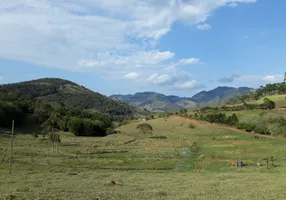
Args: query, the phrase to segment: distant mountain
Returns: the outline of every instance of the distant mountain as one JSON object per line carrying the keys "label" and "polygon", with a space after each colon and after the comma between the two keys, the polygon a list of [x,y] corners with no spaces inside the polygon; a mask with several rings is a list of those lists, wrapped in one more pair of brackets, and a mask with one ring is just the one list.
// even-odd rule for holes
{"label": "distant mountain", "polygon": [[198,104],[203,105],[222,103],[223,103],[229,100],[229,99],[244,95],[249,93],[249,92],[254,90],[254,89],[246,87],[232,88],[234,87],[216,87],[218,88],[208,91],[203,91],[195,95],[190,99]]}
{"label": "distant mountain", "polygon": [[109,96],[113,99],[122,101],[134,106],[156,112],[159,111],[178,110],[184,108],[189,108],[194,107],[197,105],[189,98],[184,98],[176,96],[168,96],[161,94],[153,92],[143,92],[141,93],[137,93],[133,95],[129,94],[130,95],[115,95]]}
{"label": "distant mountain", "polygon": [[44,104],[50,104],[53,108],[58,108],[63,106],[77,109],[91,111],[109,115],[114,116],[126,116],[135,114],[138,110],[138,109],[123,102],[119,102],[102,95],[70,81],[61,79],[53,78],[46,78],[42,79],[35,80],[18,83],[0,85],[0,101],[9,101],[9,98],[27,99],[31,99]]}
{"label": "distant mountain", "polygon": [[145,92],[137,93],[133,95],[130,94],[126,95],[114,95],[110,96],[112,99],[122,101],[139,108],[146,109],[152,111],[159,111],[178,110],[184,108],[193,108],[202,105],[221,103],[225,102],[231,98],[247,94],[254,89],[243,87],[238,88],[228,87],[219,87],[215,89],[210,91],[203,91],[197,94],[190,98],[184,97],[172,96],[168,96],[161,94],[153,92]]}

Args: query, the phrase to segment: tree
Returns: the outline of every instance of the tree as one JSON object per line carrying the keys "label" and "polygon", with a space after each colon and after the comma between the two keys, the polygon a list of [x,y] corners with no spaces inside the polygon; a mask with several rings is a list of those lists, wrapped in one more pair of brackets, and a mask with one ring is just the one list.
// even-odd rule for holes
{"label": "tree", "polygon": [[258,115],[260,116],[256,124],[256,127],[255,132],[261,133],[265,134],[265,135],[269,133],[269,128],[273,120],[266,112],[263,112]]}
{"label": "tree", "polygon": [[272,136],[273,135],[284,135],[282,136],[286,137],[286,119],[282,117],[281,117],[274,119],[270,125],[269,126],[269,130]]}
{"label": "tree", "polygon": [[236,114],[234,112],[233,115],[228,117],[226,121],[228,125],[232,126],[238,124],[239,122],[239,120]]}
{"label": "tree", "polygon": [[58,144],[60,141],[60,135],[58,134],[59,128],[58,130],[57,117],[56,119],[57,114],[56,114],[52,116],[41,126],[43,126],[43,130],[42,131],[44,135],[48,134],[49,138],[53,145],[52,147],[53,153],[56,147],[56,152],[58,152]]}
{"label": "tree", "polygon": [[274,109],[276,105],[274,104],[276,103],[268,98],[264,98],[263,101],[265,103],[261,104],[261,108],[264,109]]}
{"label": "tree", "polygon": [[150,124],[146,123],[142,123],[144,124],[139,124],[136,128],[140,130],[140,133],[145,133],[143,134],[148,133],[152,133],[153,132],[153,128]]}

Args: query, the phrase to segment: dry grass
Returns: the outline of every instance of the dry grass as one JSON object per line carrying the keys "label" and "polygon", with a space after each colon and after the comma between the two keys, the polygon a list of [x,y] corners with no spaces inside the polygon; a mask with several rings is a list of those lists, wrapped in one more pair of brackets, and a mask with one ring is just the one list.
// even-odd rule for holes
{"label": "dry grass", "polygon": [[[59,153],[53,153],[51,144],[46,140],[36,139],[29,135],[17,135],[15,139],[15,149],[13,171],[12,175],[8,176],[8,159],[0,167],[0,199],[121,199],[211,199],[286,199],[284,184],[286,180],[286,150],[285,141],[266,138],[257,140],[248,135],[218,127],[198,124],[195,129],[188,129],[188,123],[173,119],[159,119],[148,121],[154,128],[153,136],[165,136],[165,139],[150,138],[151,134],[140,134],[136,127],[141,122],[129,124],[118,129],[123,133],[102,138],[75,137],[67,133],[61,133],[62,142],[59,149]],[[269,156],[273,156],[278,159],[275,163],[277,167],[267,170],[265,166],[261,167],[250,166],[241,168],[231,167],[230,162],[241,159],[246,163],[256,163]],[[151,170],[147,171],[111,171],[99,170],[99,168],[174,168],[168,171]],[[9,137],[2,134],[0,138],[0,157],[5,148],[9,147]],[[79,159],[75,158],[79,151]]]}

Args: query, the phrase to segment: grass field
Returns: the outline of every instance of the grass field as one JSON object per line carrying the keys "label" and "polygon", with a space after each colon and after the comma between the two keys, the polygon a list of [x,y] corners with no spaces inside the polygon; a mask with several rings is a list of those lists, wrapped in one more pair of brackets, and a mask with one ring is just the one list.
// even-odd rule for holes
{"label": "grass field", "polygon": [[[52,146],[48,140],[43,140],[42,137],[34,138],[30,135],[17,134],[15,138],[14,159],[12,175],[8,175],[8,158],[0,166],[0,199],[120,199],[231,199],[286,199],[285,183],[286,179],[286,149],[285,140],[262,138],[257,139],[253,136],[222,128],[217,126],[197,125],[195,129],[188,128],[188,122],[172,119],[155,119],[147,122],[153,126],[154,130],[152,134],[141,134],[136,128],[139,122],[129,124],[119,128],[120,134],[112,135],[102,138],[95,138],[75,137],[68,133],[61,133],[61,142],[58,153],[52,152]],[[0,134],[0,163],[5,153],[5,149],[9,147],[10,137],[5,134]],[[264,166],[260,167],[254,166],[258,162],[264,163],[262,159],[270,156],[276,157],[275,166],[268,169]],[[240,159],[250,166],[240,168],[229,166],[231,162]]]}
{"label": "grass field", "polygon": [[228,116],[233,115],[231,114],[235,113],[241,122],[246,122],[255,121],[259,118],[259,114],[263,112],[267,112],[270,116],[275,117],[286,117],[286,111],[284,110],[274,109],[276,110],[269,110],[265,111],[258,109],[254,110],[250,110],[236,111],[226,111],[222,113],[224,113]]}
{"label": "grass field", "polygon": [[269,98],[271,100],[275,102],[277,108],[281,107],[282,105],[286,105],[286,95],[273,95],[269,96],[266,96],[256,101],[248,102],[249,103],[255,104],[259,104],[263,103],[263,99],[265,98]]}

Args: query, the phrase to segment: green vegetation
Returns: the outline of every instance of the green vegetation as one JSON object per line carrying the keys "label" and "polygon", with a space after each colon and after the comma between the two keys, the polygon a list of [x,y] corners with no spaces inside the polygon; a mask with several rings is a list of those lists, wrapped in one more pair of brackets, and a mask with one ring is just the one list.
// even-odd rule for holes
{"label": "green vegetation", "polygon": [[45,78],[36,80],[19,83],[2,85],[0,87],[0,102],[13,102],[13,104],[22,109],[34,108],[38,106],[39,103],[43,105],[48,104],[55,108],[65,107],[70,108],[84,110],[88,110],[102,113],[107,114],[113,116],[131,116],[135,114],[139,110],[124,103],[112,100],[100,94],[87,89],[74,83],[70,81],[60,79],[52,78]]}
{"label": "green vegetation", "polygon": [[[280,111],[279,108],[284,104],[286,96],[281,94],[285,94],[286,83],[284,81],[283,83],[269,84],[264,87],[261,87],[257,90],[246,95],[241,96],[230,100],[227,105],[217,106],[207,106],[196,110],[190,115],[187,117],[194,119],[206,121],[212,123],[227,124],[231,126],[235,126],[235,124],[238,129],[242,129],[248,132],[250,132],[268,135],[275,135],[286,136],[286,123],[285,112],[281,109]],[[275,95],[273,96],[265,96],[267,95]]]}
{"label": "green vegetation", "polygon": [[[187,124],[179,120],[170,118],[166,122],[163,118],[147,121],[153,128],[153,133],[157,136],[150,139],[150,135],[141,134],[140,130],[136,129],[140,122],[128,124],[117,129],[121,133],[110,135],[106,137],[77,137],[69,133],[59,132],[61,142],[58,145],[58,151],[53,153],[51,141],[42,137],[35,138],[30,135],[23,135],[16,131],[13,160],[12,174],[8,176],[8,156],[0,166],[0,199],[112,199],[199,199],[257,199],[285,199],[284,184],[286,177],[284,173],[286,169],[285,155],[286,151],[285,140],[274,139],[263,137],[256,138],[251,135],[225,129],[221,126],[212,126],[201,124],[196,124],[196,128],[190,131]],[[10,144],[10,137],[4,133],[0,133],[0,159],[5,155],[5,150]],[[247,165],[241,168],[233,167],[229,164],[240,159]],[[263,159],[271,156],[275,157],[274,168],[270,162],[269,170]],[[258,167],[255,163],[259,163],[263,166]],[[140,171],[135,169],[150,169]]]}
{"label": "green vegetation", "polygon": [[145,134],[146,133],[152,133],[153,129],[153,128],[150,124],[146,123],[142,123],[144,124],[139,124],[136,128],[140,130],[140,132]]}
{"label": "green vegetation", "polygon": [[188,128],[193,129],[197,128],[196,127],[194,124],[190,123],[188,126]]}
{"label": "green vegetation", "polygon": [[226,103],[229,104],[238,104],[248,102],[253,102],[253,101],[260,104],[261,102],[262,104],[261,99],[266,98],[267,98],[275,102],[280,106],[284,105],[284,103],[286,103],[285,99],[286,89],[286,81],[285,81],[281,83],[267,84],[266,86],[262,86],[258,89],[253,92],[251,92],[247,94],[240,96],[235,97],[237,98],[228,99],[230,100]]}
{"label": "green vegetation", "polygon": [[15,124],[17,128],[35,128],[32,132],[38,132],[41,128],[44,133],[59,131],[69,131],[73,133],[77,136],[105,136],[107,132],[112,133],[115,127],[113,122],[121,122],[125,120],[133,119],[137,116],[149,115],[150,113],[146,111],[141,111],[124,103],[118,102],[101,95],[69,81],[50,78],[52,79],[42,79],[14,84],[0,85],[0,127],[11,127],[12,120],[15,120]]}

